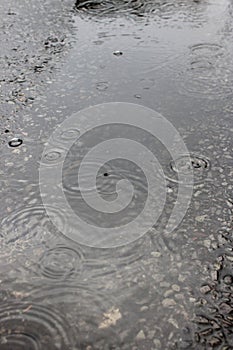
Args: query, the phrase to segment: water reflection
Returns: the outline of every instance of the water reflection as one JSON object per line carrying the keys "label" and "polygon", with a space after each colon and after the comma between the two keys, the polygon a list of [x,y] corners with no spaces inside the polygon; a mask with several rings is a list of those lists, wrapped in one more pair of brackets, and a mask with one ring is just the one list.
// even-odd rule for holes
{"label": "water reflection", "polygon": [[205,12],[208,2],[206,1],[188,1],[180,0],[175,2],[171,1],[152,1],[148,0],[144,1],[138,0],[126,0],[122,1],[114,0],[103,1],[95,0],[92,1],[76,0],[75,7],[78,12],[83,12],[91,16],[103,17],[114,16],[120,16],[124,15],[128,17],[132,16],[136,18],[150,17],[155,16],[158,20],[161,19],[167,21],[171,21],[171,20],[196,23],[196,25],[200,25],[206,18]]}

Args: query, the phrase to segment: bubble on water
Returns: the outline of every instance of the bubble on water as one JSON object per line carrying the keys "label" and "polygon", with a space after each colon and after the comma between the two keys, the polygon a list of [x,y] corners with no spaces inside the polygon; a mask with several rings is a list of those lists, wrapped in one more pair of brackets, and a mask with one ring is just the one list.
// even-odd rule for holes
{"label": "bubble on water", "polygon": [[8,142],[8,145],[11,147],[16,148],[14,147],[19,147],[21,144],[22,146],[23,140],[19,138],[14,138]]}
{"label": "bubble on water", "polygon": [[193,172],[194,178],[194,183],[199,183],[205,180],[210,169],[210,162],[208,159],[198,155],[192,154],[190,155],[184,155],[177,159],[176,160],[172,160],[167,170],[166,178],[171,181],[175,182],[179,182],[178,177],[181,175],[189,174],[190,170],[194,171]]}
{"label": "bubble on water", "polygon": [[112,53],[116,56],[120,56],[123,55],[123,52],[122,52],[118,50],[117,50]]}

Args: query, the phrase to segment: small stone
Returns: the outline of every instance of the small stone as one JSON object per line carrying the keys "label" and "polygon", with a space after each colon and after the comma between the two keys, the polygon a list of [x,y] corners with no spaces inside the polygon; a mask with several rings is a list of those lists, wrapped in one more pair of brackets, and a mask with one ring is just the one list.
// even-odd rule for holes
{"label": "small stone", "polygon": [[165,307],[169,307],[177,305],[176,304],[175,300],[174,300],[170,298],[167,298],[162,301],[162,305]]}
{"label": "small stone", "polygon": [[174,284],[173,283],[172,288],[174,291],[179,292],[180,290],[180,286],[176,285],[178,284]]}
{"label": "small stone", "polygon": [[201,223],[204,222],[207,216],[208,215],[204,215],[200,216],[197,216],[195,219],[196,221]]}
{"label": "small stone", "polygon": [[224,276],[223,280],[225,284],[229,285],[233,283],[233,277],[231,275],[228,275]]}
{"label": "small stone", "polygon": [[212,348],[215,347],[219,346],[221,344],[221,340],[220,339],[216,337],[212,337],[209,341],[208,343]]}
{"label": "small stone", "polygon": [[203,294],[206,294],[210,292],[211,290],[210,286],[209,285],[205,285],[200,288],[200,292]]}
{"label": "small stone", "polygon": [[210,249],[211,245],[211,241],[207,239],[208,240],[204,240],[203,243],[203,245],[208,249]]}
{"label": "small stone", "polygon": [[198,316],[196,320],[197,323],[202,324],[209,324],[209,322],[208,318],[207,318],[203,316]]}
{"label": "small stone", "polygon": [[226,259],[232,262],[233,262],[233,256],[226,255]]}
{"label": "small stone", "polygon": [[186,278],[186,276],[180,274],[178,277],[178,281],[181,282],[185,282]]}
{"label": "small stone", "polygon": [[149,332],[148,330],[147,338],[151,340],[154,338],[155,332],[154,330],[150,330]]}
{"label": "small stone", "polygon": [[159,339],[154,339],[153,342],[156,348],[156,350],[159,349],[161,349],[161,343]]}
{"label": "small stone", "polygon": [[164,295],[166,298],[172,295],[173,294],[173,290],[167,290],[164,294]]}
{"label": "small stone", "polygon": [[173,189],[171,187],[167,187],[166,191],[168,192],[166,193],[173,193]]}
{"label": "small stone", "polygon": [[138,341],[141,341],[146,339],[145,334],[143,330],[140,330],[136,337],[137,342]]}
{"label": "small stone", "polygon": [[157,258],[161,256],[161,253],[159,252],[151,252],[151,255],[156,258]]}
{"label": "small stone", "polygon": [[148,306],[142,306],[140,309],[141,312],[148,311],[149,307],[148,309]]}
{"label": "small stone", "polygon": [[227,313],[227,314],[233,311],[232,310],[232,309],[230,305],[224,302],[220,304],[220,308],[223,313]]}
{"label": "small stone", "polygon": [[111,326],[116,324],[116,322],[122,318],[122,316],[119,309],[115,307],[113,307],[108,310],[108,311],[103,314],[103,321],[100,323],[98,328],[101,329],[105,329],[110,327]]}
{"label": "small stone", "polygon": [[178,323],[177,322],[174,318],[172,318],[172,317],[168,319],[168,322],[174,326],[174,327],[178,329],[179,327]]}
{"label": "small stone", "polygon": [[212,271],[211,273],[211,277],[213,281],[217,281],[218,279],[218,272],[216,271]]}

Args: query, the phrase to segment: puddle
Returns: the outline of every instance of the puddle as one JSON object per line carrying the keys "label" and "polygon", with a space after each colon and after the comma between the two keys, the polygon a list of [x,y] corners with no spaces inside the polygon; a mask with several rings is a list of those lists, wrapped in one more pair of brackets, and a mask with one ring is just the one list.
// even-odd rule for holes
{"label": "puddle", "polygon": [[[233,261],[232,238],[232,191],[233,187],[232,158],[232,99],[233,7],[230,0],[177,1],[105,0],[56,2],[48,0],[40,4],[33,0],[29,8],[22,2],[15,3],[13,10],[4,0],[0,5],[1,38],[4,43],[0,57],[0,67],[6,77],[0,76],[0,85],[2,89],[3,109],[0,115],[1,171],[0,176],[2,201],[0,243],[0,350],[42,349],[82,350],[119,350],[232,349],[232,267]],[[190,155],[182,152],[174,159],[164,145],[148,133],[127,127],[110,130],[106,127],[90,137],[82,135],[82,124],[91,122],[92,115],[79,115],[74,125],[67,124],[64,129],[58,128],[50,144],[46,143],[58,125],[73,114],[92,106],[119,101],[131,104],[138,103],[160,113],[174,126],[185,142]],[[154,162],[146,162],[144,170],[133,162],[118,157],[113,163],[95,155],[85,162],[86,174],[81,184],[77,181],[81,161],[93,146],[115,136],[141,143],[155,155],[161,169]],[[110,232],[111,228],[127,224],[143,211],[147,197],[147,171],[164,178],[164,188],[153,181],[154,194],[151,213],[145,220],[159,219],[143,237],[137,234],[137,227],[116,237]],[[117,199],[128,200],[133,187],[133,196],[125,215],[113,215],[108,212]],[[172,233],[165,230],[177,203],[181,214],[186,213],[178,227]],[[183,180],[193,172],[193,195],[187,211],[183,206],[187,188],[192,187]],[[40,194],[38,169],[42,164],[47,172],[47,188]],[[76,215],[70,219],[63,204],[68,202],[69,210],[77,214],[92,227],[91,233],[80,225]],[[91,211],[96,192],[102,200],[105,212]],[[96,226],[106,229],[103,236],[98,236]],[[60,168],[64,174],[61,181],[57,181]],[[41,201],[52,203],[49,208],[44,208]],[[91,180],[96,171],[95,185]],[[86,206],[83,197],[90,201]],[[42,154],[45,144],[48,150]],[[178,196],[180,188],[183,196]],[[129,233],[131,241],[126,240]]]}

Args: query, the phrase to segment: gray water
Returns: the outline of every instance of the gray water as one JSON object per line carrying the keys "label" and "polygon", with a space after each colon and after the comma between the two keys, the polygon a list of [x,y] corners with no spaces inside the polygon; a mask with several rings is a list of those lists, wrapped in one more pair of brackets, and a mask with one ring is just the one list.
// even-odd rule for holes
{"label": "gray water", "polygon": [[[41,4],[33,1],[30,7],[26,1],[0,4],[0,16],[3,47],[0,59],[1,75],[1,164],[0,299],[0,350],[68,349],[83,350],[102,349],[144,350],[171,349],[232,349],[233,287],[232,210],[233,206],[232,155],[233,40],[233,5],[230,0],[176,1],[81,1],[77,6],[71,1],[59,2],[48,0]],[[51,222],[41,200],[38,172],[45,144],[57,125],[74,113],[90,106],[108,102],[126,102],[139,104],[159,112],[169,120],[180,133],[191,155],[194,180],[193,196],[188,210],[180,226],[170,234],[163,228],[171,213],[177,193],[177,171],[190,167],[190,161],[184,154],[175,165],[168,154],[156,143],[159,160],[164,172],[169,197],[159,221],[146,235],[127,245],[112,249],[102,249],[83,245],[71,240]],[[126,168],[123,160],[101,168],[97,181],[101,193],[110,201],[115,198],[115,186],[118,180],[126,177],[133,184],[140,205],[145,200],[146,180],[142,173],[132,166]],[[76,175],[79,158],[72,158],[72,164],[64,165],[63,186],[71,201],[77,202]],[[69,138],[77,131],[68,129],[58,141],[58,145],[44,160],[50,164],[57,161]],[[65,226],[63,211],[54,200],[51,210],[55,219]],[[122,224],[135,214],[133,206],[127,216],[122,217]],[[92,214],[85,211],[86,218],[91,220]],[[79,152],[90,146],[87,142]]]}

